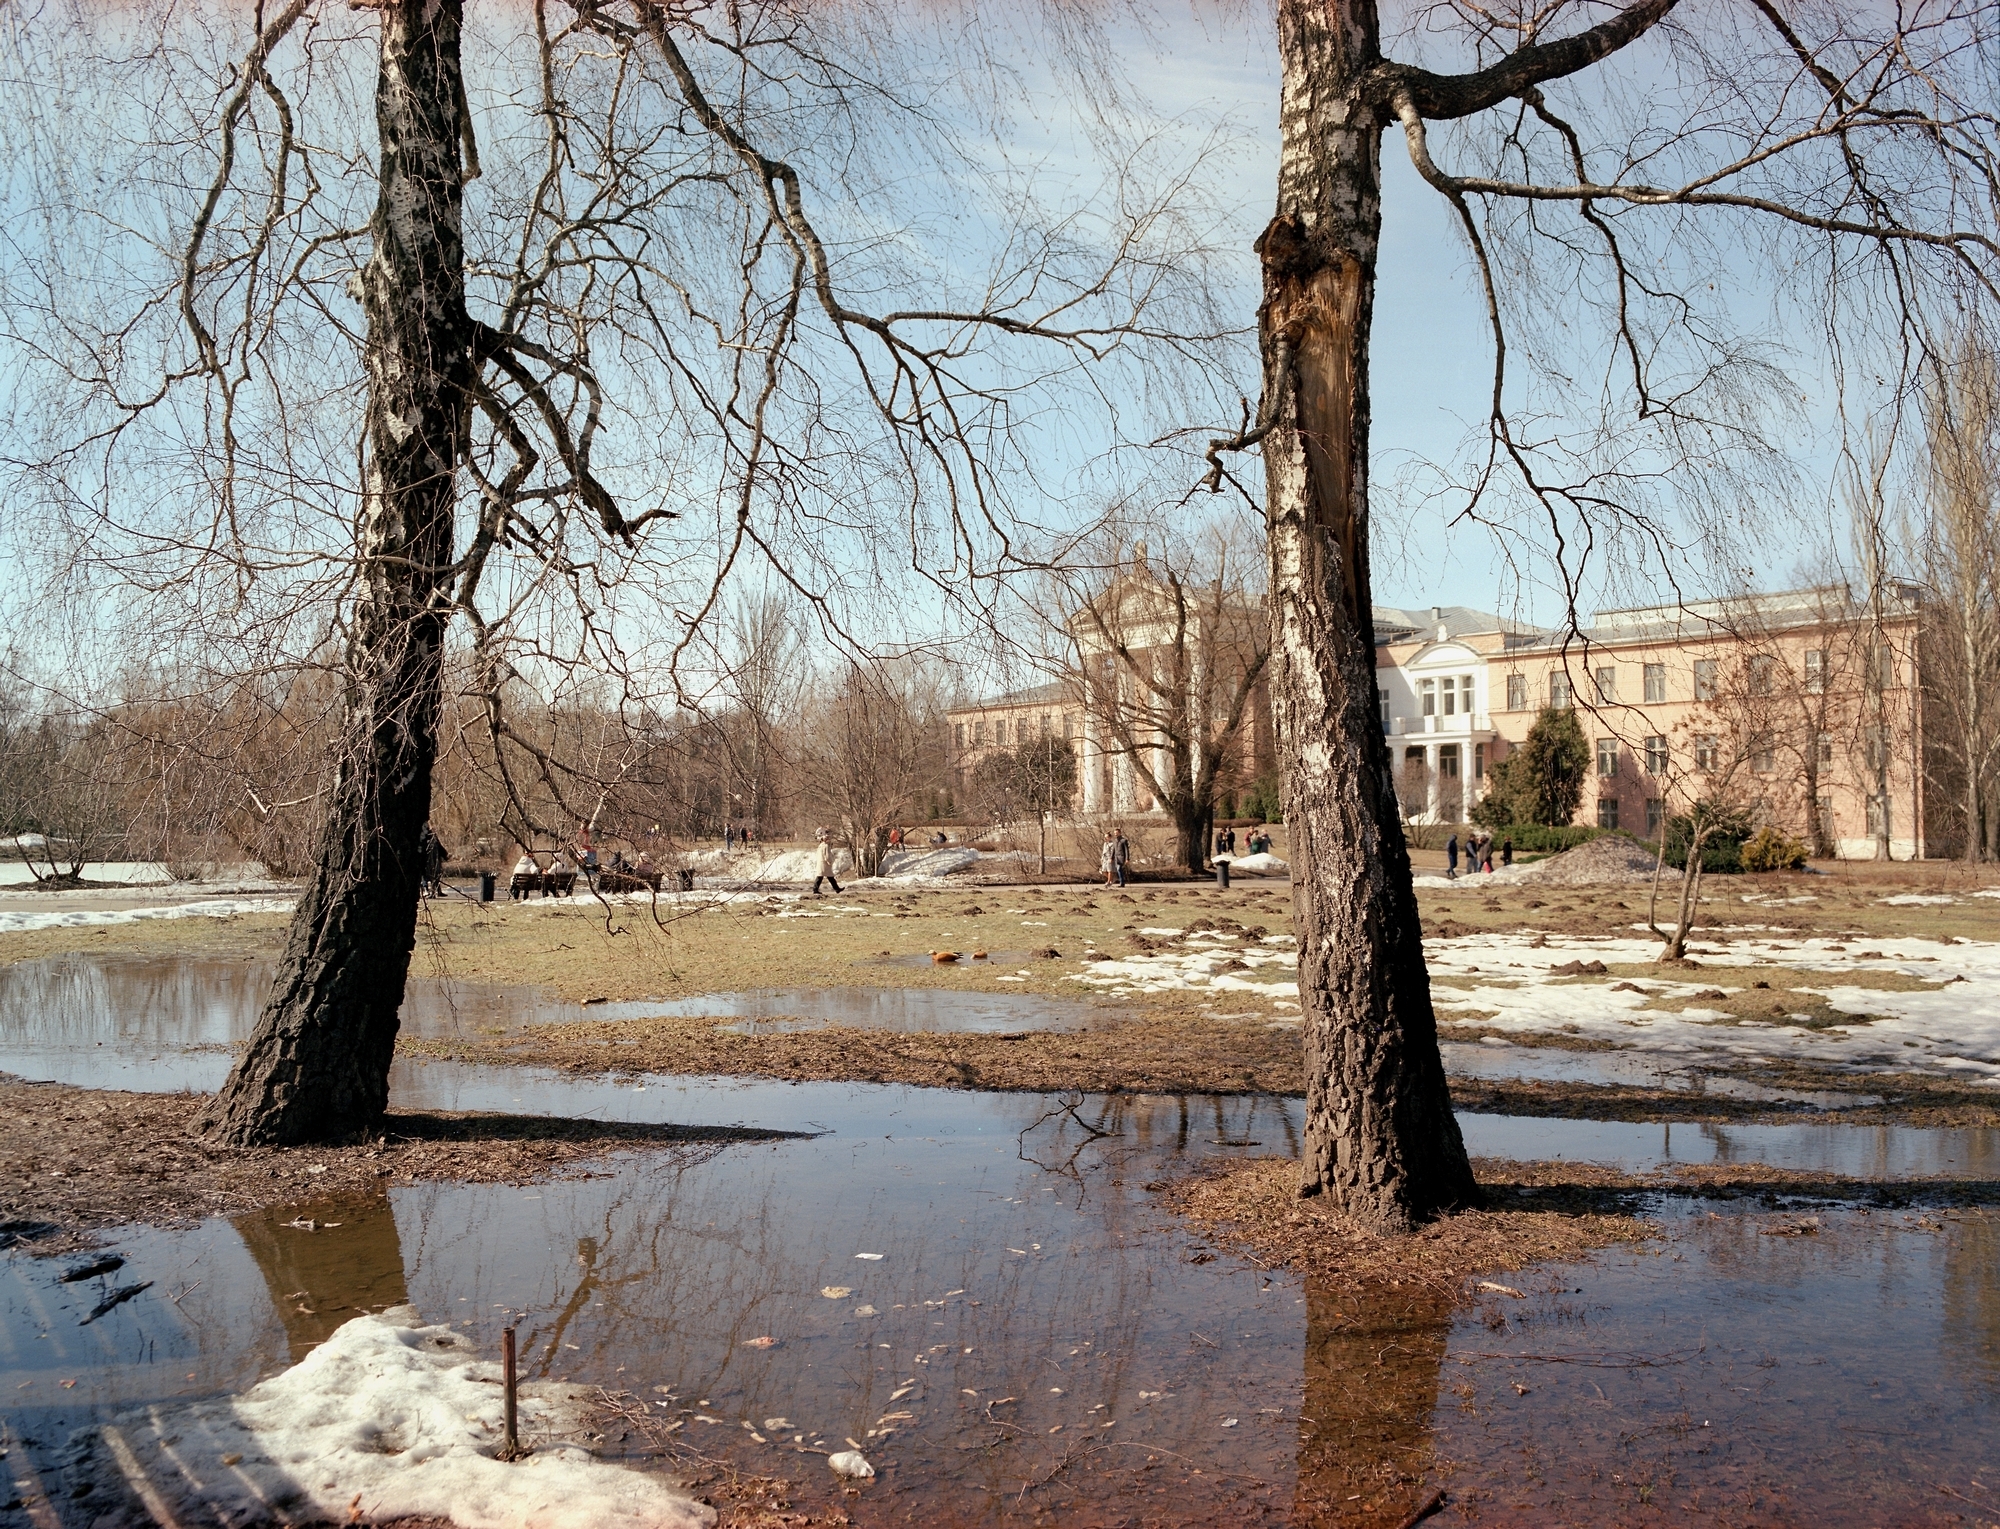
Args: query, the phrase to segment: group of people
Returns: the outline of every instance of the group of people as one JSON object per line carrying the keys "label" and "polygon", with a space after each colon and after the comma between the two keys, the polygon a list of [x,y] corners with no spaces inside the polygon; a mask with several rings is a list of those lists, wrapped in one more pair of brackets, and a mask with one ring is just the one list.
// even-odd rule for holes
{"label": "group of people", "polygon": [[1108,829],[1100,848],[1100,870],[1104,876],[1105,886],[1125,887],[1130,857],[1130,843],[1122,832],[1116,829]]}
{"label": "group of people", "polygon": [[653,873],[653,861],[649,852],[641,850],[635,860],[628,862],[622,850],[611,850],[608,860],[601,861],[593,845],[586,842],[572,848],[573,859],[559,848],[555,851],[545,868],[532,852],[524,848],[513,868],[509,889],[510,900],[525,900],[531,895],[530,884],[524,884],[524,878],[537,878],[544,897],[556,895],[556,878],[566,874],[581,874],[587,888],[594,890],[600,871],[620,872],[632,871],[644,876]]}
{"label": "group of people", "polygon": [[[1467,874],[1482,872],[1491,873],[1494,869],[1494,843],[1491,831],[1475,830],[1469,830],[1463,843]],[[1447,877],[1457,879],[1461,845],[1455,830],[1446,843],[1447,865]],[[1500,843],[1501,866],[1511,866],[1513,858],[1513,842],[1508,838]]]}
{"label": "group of people", "polygon": [[[1270,851],[1273,841],[1270,835],[1261,828],[1251,828],[1245,838],[1245,852],[1250,855],[1266,854]],[[1234,828],[1217,829],[1215,836],[1214,854],[1218,857],[1226,855],[1234,858],[1237,848],[1237,840]]]}
{"label": "group of people", "polygon": [[751,825],[746,821],[741,824],[725,823],[724,845],[726,852],[741,847],[748,848],[753,842],[753,833]]}

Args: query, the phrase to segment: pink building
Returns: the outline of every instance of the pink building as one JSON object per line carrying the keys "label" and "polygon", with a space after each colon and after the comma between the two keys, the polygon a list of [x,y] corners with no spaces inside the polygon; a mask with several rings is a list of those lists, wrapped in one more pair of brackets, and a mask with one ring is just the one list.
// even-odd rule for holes
{"label": "pink building", "polygon": [[1897,586],[1874,611],[1840,588],[1809,589],[1733,600],[1603,611],[1582,632],[1544,633],[1464,608],[1377,612],[1378,679],[1384,726],[1406,811],[1416,821],[1458,821],[1484,793],[1489,769],[1523,741],[1543,706],[1575,709],[1594,762],[1578,820],[1653,837],[1663,819],[1703,797],[1734,802],[1824,853],[1872,858],[1882,837],[1896,858],[1920,857],[1925,850],[1924,752],[1915,591]]}

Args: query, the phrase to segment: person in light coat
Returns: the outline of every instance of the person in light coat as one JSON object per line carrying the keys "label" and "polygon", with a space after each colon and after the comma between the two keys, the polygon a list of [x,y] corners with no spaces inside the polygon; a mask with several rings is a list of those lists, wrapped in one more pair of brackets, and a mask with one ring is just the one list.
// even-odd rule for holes
{"label": "person in light coat", "polygon": [[826,828],[819,828],[817,832],[817,873],[813,885],[813,895],[819,897],[822,880],[830,885],[835,895],[840,895],[842,890],[834,874],[834,848]]}

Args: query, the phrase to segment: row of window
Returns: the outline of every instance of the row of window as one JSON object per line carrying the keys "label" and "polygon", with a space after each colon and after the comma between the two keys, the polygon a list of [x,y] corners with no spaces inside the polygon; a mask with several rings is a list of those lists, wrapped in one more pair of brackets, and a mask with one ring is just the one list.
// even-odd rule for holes
{"label": "row of window", "polygon": [[[1864,799],[1866,817],[1865,830],[1870,837],[1888,833],[1888,816],[1885,812],[1883,798],[1870,792]],[[1665,804],[1661,798],[1653,797],[1644,801],[1645,838],[1657,839],[1665,815]],[[1606,829],[1620,829],[1619,800],[1615,797],[1601,797],[1597,804],[1597,826]],[[1830,794],[1820,794],[1816,800],[1822,835],[1830,839],[1836,837],[1833,798]]]}
{"label": "row of window", "polygon": [[[1752,655],[1746,663],[1745,688],[1753,697],[1775,694],[1777,687],[1777,659],[1771,655]],[[1721,677],[1718,659],[1701,659],[1692,664],[1692,700],[1712,701],[1720,695]],[[1605,665],[1592,668],[1583,679],[1598,706],[1618,703],[1618,665]],[[1829,672],[1828,655],[1825,649],[1809,649],[1803,653],[1803,689],[1808,693],[1823,693]],[[1663,662],[1642,664],[1642,702],[1656,703],[1669,701],[1667,667]],[[1887,643],[1873,646],[1870,658],[1874,683],[1885,690],[1895,686],[1894,651]],[[1567,672],[1554,672],[1548,678],[1548,705],[1557,709],[1569,709],[1574,703],[1572,679]],[[1517,672],[1507,675],[1507,710],[1520,711],[1530,709],[1529,676]],[[1450,714],[1448,699],[1445,714]]]}
{"label": "row of window", "polygon": [[[996,746],[1018,745],[1034,738],[1050,738],[1054,732],[1057,722],[1050,714],[1044,713],[1032,722],[1027,716],[1013,719],[998,718],[989,723],[985,720],[953,724],[953,744],[955,748],[983,747],[990,743]],[[1075,716],[1066,712],[1060,716],[1060,736],[1067,741],[1075,737]]]}
{"label": "row of window", "polygon": [[[1779,742],[1772,732],[1758,732],[1748,736],[1746,753],[1752,773],[1769,774],[1775,770]],[[1721,740],[1717,734],[1697,734],[1694,738],[1695,770],[1712,774],[1723,767]],[[1666,775],[1672,762],[1667,737],[1653,734],[1642,741],[1645,773],[1651,776]],[[1602,778],[1617,776],[1622,741],[1615,738],[1599,738],[1596,743],[1597,774]],[[1835,759],[1835,738],[1830,732],[1815,733],[1810,748],[1811,761],[1820,766],[1831,766]],[[1863,735],[1867,769],[1879,769],[1884,761],[1883,733],[1879,728],[1868,727]]]}

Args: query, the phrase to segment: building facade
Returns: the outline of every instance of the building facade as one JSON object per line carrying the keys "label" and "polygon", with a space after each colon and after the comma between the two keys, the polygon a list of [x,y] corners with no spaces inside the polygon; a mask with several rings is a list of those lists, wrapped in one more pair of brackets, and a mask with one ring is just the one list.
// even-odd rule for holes
{"label": "building facade", "polygon": [[[1894,858],[1921,858],[1927,848],[1922,685],[1918,665],[1919,607],[1915,589],[1892,585],[1873,606],[1836,586],[1728,600],[1604,610],[1587,626],[1554,633],[1465,607],[1375,609],[1378,702],[1396,790],[1410,821],[1462,822],[1487,791],[1492,768],[1523,743],[1544,707],[1575,711],[1592,759],[1577,821],[1653,838],[1665,820],[1701,798],[1728,803],[1807,842],[1816,854],[1871,859],[1884,841]],[[949,713],[953,766],[963,776],[989,752],[1049,734],[1069,740],[1079,755],[1076,809],[1091,815],[1159,812],[1125,752],[1109,745],[1103,713],[1130,680],[1088,636],[1079,643],[1083,676],[956,709]],[[1242,752],[1235,774],[1246,781],[1276,768],[1269,707],[1260,682],[1232,743]]]}
{"label": "building facade", "polygon": [[1723,601],[1599,611],[1590,626],[1558,634],[1536,631],[1477,611],[1433,609],[1431,623],[1413,623],[1414,612],[1378,612],[1378,687],[1400,795],[1413,821],[1458,821],[1484,796],[1491,767],[1522,743],[1544,707],[1575,710],[1592,758],[1578,821],[1655,837],[1663,820],[1702,798],[1731,803],[1807,842],[1817,853],[1872,858],[1883,839],[1895,858],[1921,857],[1926,850],[1923,717],[1916,591],[1893,586],[1873,608],[1840,588],[1816,588]]}

